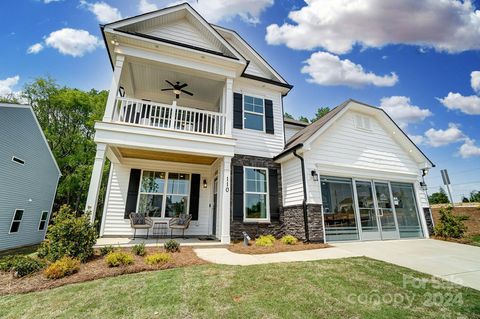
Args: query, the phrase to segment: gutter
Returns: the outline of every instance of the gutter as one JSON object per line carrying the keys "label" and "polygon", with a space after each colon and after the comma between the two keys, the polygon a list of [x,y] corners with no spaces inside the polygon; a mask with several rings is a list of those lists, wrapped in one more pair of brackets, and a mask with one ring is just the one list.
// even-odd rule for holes
{"label": "gutter", "polygon": [[303,190],[303,196],[304,194],[303,203],[303,212],[304,222],[305,238],[305,242],[309,242],[309,233],[308,222],[307,203],[307,199],[306,182],[305,169],[304,158],[296,153],[297,149],[293,149],[293,155],[299,159],[300,159],[301,163],[302,174]]}

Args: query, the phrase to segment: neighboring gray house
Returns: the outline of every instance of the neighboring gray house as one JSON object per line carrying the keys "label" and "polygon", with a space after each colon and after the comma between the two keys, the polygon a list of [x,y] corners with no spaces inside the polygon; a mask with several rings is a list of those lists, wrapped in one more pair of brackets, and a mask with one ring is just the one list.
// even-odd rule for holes
{"label": "neighboring gray house", "polygon": [[39,243],[44,239],[48,224],[59,178],[61,174],[59,169],[40,126],[31,107],[27,105],[7,104],[0,104],[0,250],[30,245]]}

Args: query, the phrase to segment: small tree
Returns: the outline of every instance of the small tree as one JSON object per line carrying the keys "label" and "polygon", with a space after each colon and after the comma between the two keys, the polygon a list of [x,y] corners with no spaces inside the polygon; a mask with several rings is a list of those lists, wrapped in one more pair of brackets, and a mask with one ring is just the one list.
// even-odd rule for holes
{"label": "small tree", "polygon": [[299,121],[307,123],[309,123],[309,122],[308,118],[304,117],[305,116],[300,116],[299,119]]}
{"label": "small tree", "polygon": [[450,203],[450,202],[446,193],[444,189],[440,187],[439,192],[433,193],[433,194],[429,196],[429,200],[430,204],[443,204]]}
{"label": "small tree", "polygon": [[435,226],[434,231],[435,235],[446,238],[461,238],[467,230],[467,226],[464,223],[465,220],[468,220],[468,216],[457,216],[453,215],[452,210],[453,212],[453,207],[449,205],[449,206],[443,208],[439,210],[440,216],[440,222]]}
{"label": "small tree", "polygon": [[463,196],[462,199],[463,204],[464,203],[468,203],[469,201],[469,199],[467,197]]}
{"label": "small tree", "polygon": [[290,119],[294,119],[294,117],[290,114],[286,112],[284,114],[284,118]]}
{"label": "small tree", "polygon": [[60,259],[65,256],[76,258],[82,261],[85,261],[94,254],[93,246],[95,245],[97,237],[96,226],[89,221],[89,214],[84,214],[78,217],[76,213],[67,205],[63,205],[58,212],[54,214],[53,224],[49,226],[45,241],[42,244],[38,251],[39,256],[47,259],[51,261],[55,261]]}
{"label": "small tree", "polygon": [[311,122],[314,122],[324,116],[328,113],[329,113],[330,109],[327,107],[319,107],[316,112],[314,118],[312,118]]}
{"label": "small tree", "polygon": [[472,202],[480,202],[480,191],[475,191],[475,190],[470,193],[470,197],[469,201]]}

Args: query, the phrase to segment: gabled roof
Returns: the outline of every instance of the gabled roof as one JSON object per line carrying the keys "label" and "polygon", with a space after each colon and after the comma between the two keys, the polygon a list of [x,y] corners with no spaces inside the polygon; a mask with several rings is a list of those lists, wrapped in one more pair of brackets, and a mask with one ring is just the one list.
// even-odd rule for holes
{"label": "gabled roof", "polygon": [[31,106],[30,105],[22,104],[18,104],[0,103],[0,108],[3,107],[7,107],[15,109],[22,108],[24,109],[27,108],[29,109],[34,120],[42,137],[42,138],[45,143],[53,162],[54,162],[55,166],[57,170],[60,177],[62,175],[58,165],[54,156],[51,150],[47,140],[35,114]]}
{"label": "gabled roof", "polygon": [[315,137],[316,133],[324,127],[337,119],[339,114],[353,103],[355,103],[363,107],[367,107],[371,110],[375,110],[383,115],[391,121],[401,134],[410,144],[414,146],[417,151],[435,168],[435,165],[408,136],[396,123],[383,109],[360,102],[353,99],[349,99],[334,108],[327,114],[311,124],[299,131],[288,140],[283,151],[273,159],[278,159],[286,155],[292,151],[301,147]]}
{"label": "gabled roof", "polygon": [[302,121],[301,121],[293,119],[287,118],[284,117],[284,123],[287,124],[298,126],[305,127],[309,125],[310,124]]}

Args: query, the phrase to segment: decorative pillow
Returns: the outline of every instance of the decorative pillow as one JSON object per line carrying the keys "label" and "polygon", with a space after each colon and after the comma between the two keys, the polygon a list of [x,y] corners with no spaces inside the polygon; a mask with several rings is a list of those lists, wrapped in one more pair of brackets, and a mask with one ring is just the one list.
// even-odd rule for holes
{"label": "decorative pillow", "polygon": [[180,214],[179,217],[178,221],[178,225],[184,225],[186,222],[186,218],[185,214]]}
{"label": "decorative pillow", "polygon": [[133,224],[136,225],[141,225],[145,224],[145,219],[144,215],[136,213],[136,214],[133,215]]}

